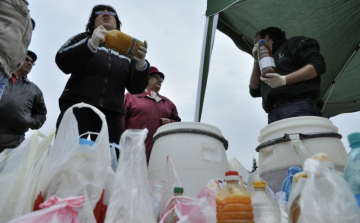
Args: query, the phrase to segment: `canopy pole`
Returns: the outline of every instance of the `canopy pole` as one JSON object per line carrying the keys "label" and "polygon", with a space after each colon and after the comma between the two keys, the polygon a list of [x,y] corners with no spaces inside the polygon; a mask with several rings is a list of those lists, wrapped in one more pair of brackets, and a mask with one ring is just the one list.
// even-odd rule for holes
{"label": "canopy pole", "polygon": [[360,47],[360,43],[355,49],[353,53],[348,60],[339,73],[333,81],[330,87],[325,94],[326,95],[328,91],[329,93],[322,109],[320,113],[322,113],[319,115],[322,115],[328,101],[334,87],[335,83],[339,77],[348,65],[355,55],[359,49]]}
{"label": "canopy pole", "polygon": [[196,104],[194,121],[196,122],[200,122],[201,118],[202,111],[207,80],[209,69],[212,50],[215,37],[215,32],[217,27],[218,19],[218,15],[220,14],[215,14],[206,18],[204,34],[202,50],[201,57],[199,74],[198,85]]}

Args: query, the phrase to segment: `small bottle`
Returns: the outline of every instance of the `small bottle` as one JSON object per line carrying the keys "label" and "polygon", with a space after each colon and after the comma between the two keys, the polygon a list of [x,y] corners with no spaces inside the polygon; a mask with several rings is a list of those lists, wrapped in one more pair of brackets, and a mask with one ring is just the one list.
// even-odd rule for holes
{"label": "small bottle", "polygon": [[347,162],[345,168],[343,176],[345,180],[349,185],[353,194],[355,195],[359,208],[360,206],[360,132],[356,132],[348,135],[348,140],[350,144],[351,150],[348,156]]}
{"label": "small bottle", "polygon": [[116,50],[116,51],[125,56],[131,59],[135,56],[136,56],[140,47],[140,46],[144,46],[144,43],[141,41],[122,32],[118,30],[111,30],[106,33],[105,38],[105,43],[107,47],[107,48]]}
{"label": "small bottle", "polygon": [[174,196],[183,196],[183,191],[184,191],[182,187],[175,187],[174,190]]}
{"label": "small bottle", "polygon": [[266,181],[254,181],[253,184],[255,191],[252,193],[251,198],[253,207],[254,217],[254,221],[257,223],[278,223],[280,219],[280,210],[277,203],[269,194],[265,192],[266,185]]}
{"label": "small bottle", "polygon": [[258,49],[258,58],[261,74],[262,78],[266,78],[265,74],[270,73],[277,73],[272,51],[268,45],[267,44],[265,39],[262,39],[258,41],[259,48]]}
{"label": "small bottle", "polygon": [[217,219],[217,223],[237,222],[246,223],[254,223],[253,219],[254,217],[253,212],[253,208],[251,203],[251,199],[249,193],[239,184],[240,178],[237,171],[229,171],[225,173],[226,186],[217,194],[216,199],[217,209],[216,207],[217,213],[216,217]]}

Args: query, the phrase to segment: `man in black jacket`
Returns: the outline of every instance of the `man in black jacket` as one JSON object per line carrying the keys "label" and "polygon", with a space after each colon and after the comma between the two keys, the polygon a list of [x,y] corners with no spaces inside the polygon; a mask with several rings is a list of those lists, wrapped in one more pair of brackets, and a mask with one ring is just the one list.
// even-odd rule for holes
{"label": "man in black jacket", "polygon": [[[314,101],[320,96],[320,84],[321,80],[320,75],[324,74],[326,69],[324,58],[320,53],[320,47],[318,42],[314,39],[301,36],[293,37],[288,40],[286,38],[285,32],[275,27],[269,27],[257,33],[254,40],[255,45],[253,50],[254,62],[253,69],[250,81],[250,93],[252,97],[262,97],[264,110],[268,113],[268,124],[286,118],[302,116],[319,116],[319,112]],[[266,74],[266,78],[260,77],[261,72],[257,58],[257,52],[258,46],[257,42],[261,39],[265,39],[273,54],[277,73]]]}
{"label": "man in black jacket", "polygon": [[16,148],[24,139],[24,134],[30,129],[40,129],[46,120],[46,116],[47,112],[42,92],[34,83],[30,82],[27,77],[35,63],[37,57],[35,53],[31,51],[28,51],[24,62],[18,70],[14,71],[11,78],[9,78],[0,102],[0,152],[7,148]]}
{"label": "man in black jacket", "polygon": [[[147,51],[147,44],[144,40],[145,47],[141,46],[136,57],[130,59],[107,47],[104,42],[104,38],[107,32],[115,29],[120,30],[121,23],[113,7],[105,5],[96,5],[92,10],[86,28],[86,32],[71,37],[58,51],[56,57],[56,62],[59,68],[66,74],[71,74],[59,101],[61,113],[56,124],[57,129],[59,128],[61,121],[66,110],[75,104],[82,102],[89,104],[98,108],[106,117],[109,133],[109,142],[119,144],[120,138],[123,130],[121,118],[124,113],[124,99],[125,87],[131,94],[137,94],[142,93],[148,84],[150,64],[145,59]],[[102,125],[100,118],[90,108],[76,108],[73,111],[78,123],[79,135],[89,131],[94,132],[99,132]],[[91,135],[91,139],[95,141],[96,135]]]}

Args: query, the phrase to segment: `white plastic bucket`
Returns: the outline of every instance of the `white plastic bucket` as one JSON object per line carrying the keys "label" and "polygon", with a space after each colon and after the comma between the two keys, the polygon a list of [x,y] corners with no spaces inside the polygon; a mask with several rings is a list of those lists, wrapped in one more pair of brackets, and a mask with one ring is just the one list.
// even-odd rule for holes
{"label": "white plastic bucket", "polygon": [[180,122],[164,125],[158,129],[154,136],[155,141],[150,158],[148,168],[148,180],[164,180],[165,176],[166,158],[169,154],[172,158],[182,181],[185,194],[191,196],[197,196],[200,192],[212,178],[218,178],[223,179],[228,168],[228,163],[225,149],[227,149],[227,142],[219,129],[211,125],[197,122]]}
{"label": "white plastic bucket", "polygon": [[[338,128],[328,119],[320,117],[308,116],[301,117],[289,118],[272,123],[262,129],[258,140],[260,144],[256,149],[259,153],[259,176],[265,179],[270,188],[275,192],[280,191],[287,172],[290,166],[297,166],[302,168],[300,160],[293,147],[293,139],[300,139],[303,144],[313,153],[324,152],[329,155],[330,159],[335,165],[336,170],[343,171],[345,165],[347,160],[347,153],[341,140],[341,136],[338,132]],[[284,135],[288,133],[288,137]]]}

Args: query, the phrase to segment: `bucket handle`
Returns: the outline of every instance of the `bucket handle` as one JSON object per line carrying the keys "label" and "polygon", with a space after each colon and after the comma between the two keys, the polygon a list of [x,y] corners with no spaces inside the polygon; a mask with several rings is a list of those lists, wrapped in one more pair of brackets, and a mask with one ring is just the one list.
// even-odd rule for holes
{"label": "bucket handle", "polygon": [[342,139],[342,135],[334,132],[317,132],[315,133],[309,133],[305,134],[301,133],[293,133],[289,134],[285,133],[283,137],[276,138],[265,142],[260,144],[256,149],[257,153],[258,152],[262,149],[269,146],[274,145],[279,143],[288,142],[292,140],[290,137],[292,135],[298,135],[300,140],[307,139],[325,137],[330,137]]}

